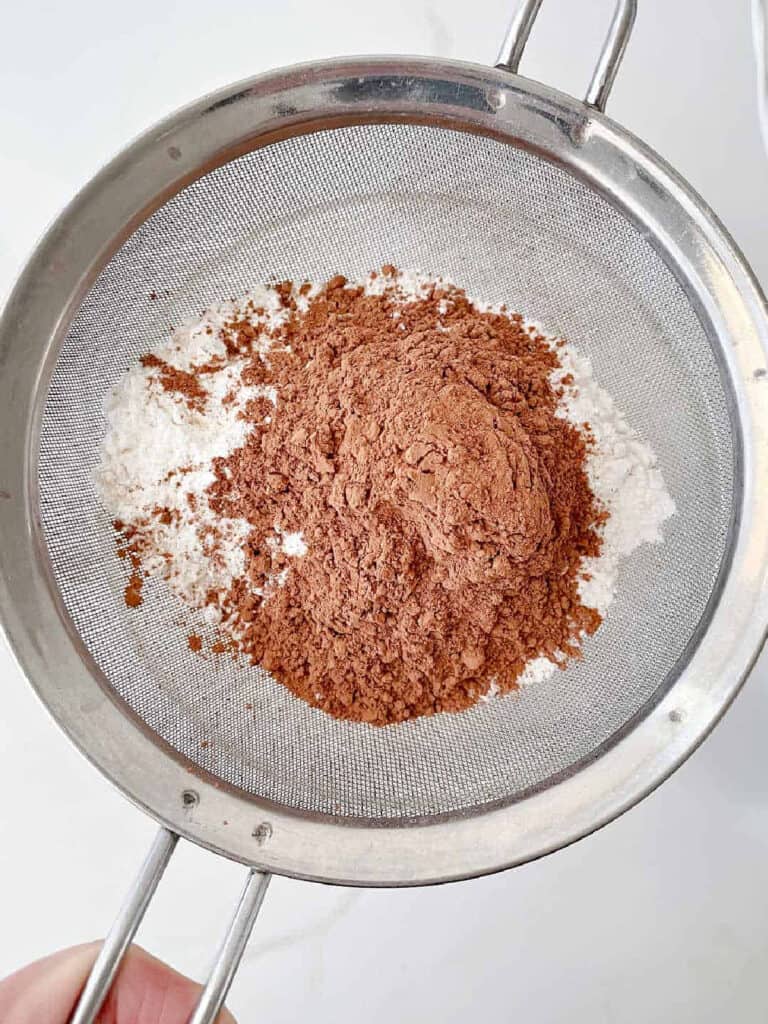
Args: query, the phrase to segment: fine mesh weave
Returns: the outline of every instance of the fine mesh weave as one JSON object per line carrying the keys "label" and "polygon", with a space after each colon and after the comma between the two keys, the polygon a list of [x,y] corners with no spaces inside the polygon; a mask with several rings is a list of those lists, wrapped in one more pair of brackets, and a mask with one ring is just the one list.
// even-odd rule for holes
{"label": "fine mesh weave", "polygon": [[[228,784],[282,805],[322,814],[397,819],[467,812],[492,802],[510,801],[592,757],[671,682],[705,617],[726,551],[733,510],[733,443],[724,390],[708,337],[676,279],[639,231],[593,190],[542,159],[491,139],[438,128],[386,124],[343,128],[279,142],[221,166],[174,196],[124,243],[86,296],[59,354],[43,416],[39,466],[41,516],[55,579],[82,642],[116,692],[172,747]],[[190,653],[185,636],[201,622],[156,580],[146,583],[142,608],[128,611],[123,600],[126,568],[116,557],[114,532],[94,493],[92,476],[105,426],[101,401],[132,361],[167,335],[168,327],[266,279],[324,279],[339,271],[354,279],[385,262],[451,277],[475,298],[504,302],[571,341],[592,359],[596,376],[658,456],[678,514],[664,526],[664,545],[641,548],[623,567],[617,598],[598,634],[586,643],[584,659],[542,684],[466,711],[382,728],[337,721],[302,703],[258,668]]]}

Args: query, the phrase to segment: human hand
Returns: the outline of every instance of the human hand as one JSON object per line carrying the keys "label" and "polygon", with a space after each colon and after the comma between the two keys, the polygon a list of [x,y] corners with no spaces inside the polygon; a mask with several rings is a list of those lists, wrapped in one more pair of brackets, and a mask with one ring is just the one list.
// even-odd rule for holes
{"label": "human hand", "polygon": [[[0,1023],[5,1024],[67,1024],[100,947],[100,943],[92,943],[63,950],[23,968],[0,983]],[[136,946],[132,946],[127,954],[97,1020],[97,1024],[186,1024],[196,1004],[201,987]],[[226,1011],[222,1011],[217,1024],[235,1024],[234,1018]]]}

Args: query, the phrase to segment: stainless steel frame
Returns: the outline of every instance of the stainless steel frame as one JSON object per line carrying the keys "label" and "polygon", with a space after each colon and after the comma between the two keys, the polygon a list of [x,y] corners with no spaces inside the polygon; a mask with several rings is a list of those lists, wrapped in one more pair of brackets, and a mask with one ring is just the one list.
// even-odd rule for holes
{"label": "stainless steel frame", "polygon": [[[502,48],[502,70],[421,58],[358,58],[301,66],[240,82],[177,113],[139,138],[84,188],[43,239],[16,286],[0,324],[0,429],[6,442],[0,449],[0,609],[11,646],[37,693],[73,742],[132,800],[174,833],[263,871],[343,884],[410,885],[464,878],[509,867],[551,852],[595,830],[633,805],[666,778],[705,737],[732,700],[755,660],[768,629],[768,315],[762,294],[738,251],[708,208],[658,156],[601,113],[630,30],[636,3],[621,0],[585,103],[513,74],[541,0],[524,3]],[[82,649],[55,593],[37,514],[36,467],[40,414],[59,345],[86,290],[119,245],[153,210],[190,181],[247,150],[299,133],[376,120],[450,125],[531,149],[586,181],[640,227],[689,293],[697,295],[699,317],[712,338],[729,339],[717,352],[741,428],[739,459],[740,516],[734,534],[731,565],[716,608],[685,669],[669,691],[617,744],[575,774],[517,802],[479,814],[406,827],[374,826],[298,813],[257,801],[196,771],[152,737],[108,690]],[[225,946],[225,956],[242,949],[243,921],[250,927],[266,884],[263,874],[251,876],[236,935]],[[219,995],[195,1021],[211,1021],[232,977],[221,962],[213,980]],[[104,993],[116,962],[111,960],[100,981]]]}

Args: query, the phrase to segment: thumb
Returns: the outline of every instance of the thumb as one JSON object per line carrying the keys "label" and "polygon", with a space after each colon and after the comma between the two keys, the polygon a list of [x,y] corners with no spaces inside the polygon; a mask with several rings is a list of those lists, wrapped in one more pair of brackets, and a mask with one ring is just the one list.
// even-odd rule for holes
{"label": "thumb", "polygon": [[[66,949],[25,967],[0,983],[0,1021],[4,1024],[67,1024],[100,947],[100,942]],[[132,946],[124,959],[111,990],[97,1019],[97,1024],[186,1024],[197,1002],[201,987],[136,946]],[[219,1017],[219,1024],[235,1024],[234,1018],[224,1010]]]}

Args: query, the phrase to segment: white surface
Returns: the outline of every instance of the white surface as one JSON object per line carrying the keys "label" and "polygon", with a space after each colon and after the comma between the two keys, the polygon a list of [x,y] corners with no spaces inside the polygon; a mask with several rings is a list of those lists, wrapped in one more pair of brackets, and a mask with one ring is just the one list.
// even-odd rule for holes
{"label": "white surface", "polygon": [[[662,789],[618,822],[566,851],[503,875],[445,887],[392,892],[340,890],[275,879],[229,1002],[242,1022],[416,1022],[513,1021],[642,1024],[646,1022],[763,1024],[768,1017],[768,795],[767,791],[768,659],[764,658],[735,706],[710,740]],[[271,66],[340,53],[387,51],[433,53],[491,61],[509,15],[505,0],[393,0],[387,5],[229,0],[218,3],[137,0],[131,7],[76,0],[60,5],[28,0],[6,7],[0,16],[5,44],[0,70],[1,113],[0,294],[5,290],[42,229],[77,188],[130,137],[171,109],[213,88]],[[0,723],[0,908],[0,975],[54,948],[103,934],[155,828],[119,796],[69,747],[35,699],[4,650],[0,654],[4,701]],[[747,0],[641,0],[638,24],[608,110],[655,147],[701,191],[740,243],[764,284],[768,283],[768,166],[760,149]],[[178,850],[139,937],[143,944],[191,975],[202,976],[241,885],[243,870],[185,845]],[[612,0],[547,0],[523,65],[525,74],[582,90]]]}
{"label": "white surface", "polygon": [[757,76],[757,103],[762,126],[763,136],[765,146],[768,150],[768,0],[752,0],[752,17]]}

